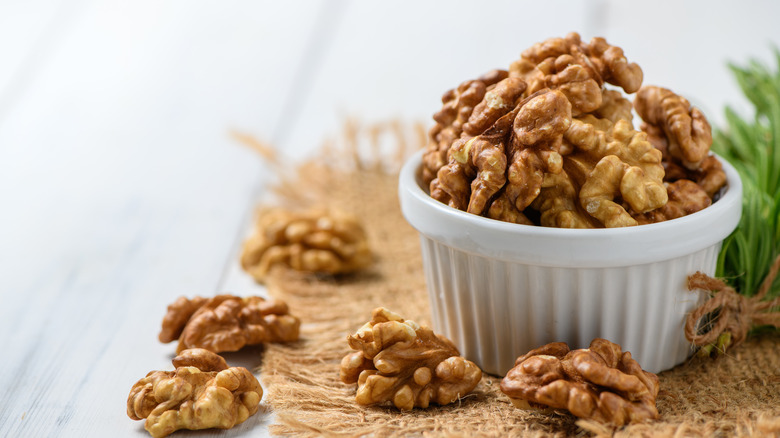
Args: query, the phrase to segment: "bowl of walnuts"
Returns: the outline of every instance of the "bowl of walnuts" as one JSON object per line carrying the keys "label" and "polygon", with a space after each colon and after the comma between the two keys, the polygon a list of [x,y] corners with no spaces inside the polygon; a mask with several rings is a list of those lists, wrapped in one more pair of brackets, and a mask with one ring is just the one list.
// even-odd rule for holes
{"label": "bowl of walnuts", "polygon": [[621,49],[598,37],[584,43],[576,33],[534,44],[506,69],[493,70],[444,93],[427,148],[407,160],[399,175],[399,194],[403,216],[419,232],[434,329],[453,340],[461,353],[488,373],[504,375],[525,352],[551,342],[564,342],[583,349],[595,338],[609,339],[631,352],[645,370],[659,372],[683,362],[693,351],[683,334],[684,317],[705,298],[703,293],[688,291],[686,278],[697,271],[713,276],[722,242],[736,227],[741,215],[742,185],[736,170],[710,151],[712,132],[706,117],[681,96],[663,87],[643,86],[641,67],[627,61]]}

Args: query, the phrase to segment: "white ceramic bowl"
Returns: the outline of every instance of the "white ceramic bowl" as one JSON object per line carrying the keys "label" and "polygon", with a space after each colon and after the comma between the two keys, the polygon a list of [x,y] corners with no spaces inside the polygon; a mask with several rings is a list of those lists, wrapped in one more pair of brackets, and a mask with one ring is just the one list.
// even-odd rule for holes
{"label": "white ceramic bowl", "polygon": [[435,331],[451,338],[463,355],[489,373],[503,375],[513,367],[516,358],[532,349],[550,342],[563,341],[573,348],[587,348],[592,339],[601,337],[617,343],[630,352],[645,370],[659,372],[682,362],[693,352],[683,333],[684,317],[704,299],[703,293],[687,291],[687,275],[700,271],[713,276],[721,243],[737,226],[741,213],[742,184],[735,169],[721,158],[729,184],[717,202],[702,211],[671,221],[633,227],[606,229],[563,229],[505,223],[460,211],[434,200],[422,186],[420,174],[422,151],[409,159],[400,172],[399,191],[402,211],[407,221],[420,233],[424,266]]}

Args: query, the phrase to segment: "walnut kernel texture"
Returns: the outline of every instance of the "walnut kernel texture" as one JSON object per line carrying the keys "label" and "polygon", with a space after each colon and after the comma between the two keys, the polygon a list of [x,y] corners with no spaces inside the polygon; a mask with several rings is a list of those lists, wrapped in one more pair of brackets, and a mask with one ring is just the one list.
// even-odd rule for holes
{"label": "walnut kernel texture", "polygon": [[356,402],[361,405],[374,405],[390,403],[402,411],[409,411],[416,407],[426,408],[433,402],[442,405],[452,403],[472,391],[480,381],[482,372],[475,364],[461,357],[452,343],[444,337],[437,335],[429,328],[404,318],[382,307],[373,310],[372,319],[347,339],[349,346],[356,351],[345,356],[341,362],[340,377],[343,383],[358,383]]}
{"label": "walnut kernel texture", "polygon": [[228,367],[225,361],[219,355],[203,349],[189,349],[183,351],[173,359],[175,371],[153,371],[133,385],[127,400],[127,415],[134,420],[146,419],[144,427],[155,438],[165,437],[180,429],[196,430],[214,428],[227,429],[243,422],[258,411],[263,391],[258,381],[253,374],[243,367]]}
{"label": "walnut kernel texture", "polygon": [[656,397],[659,391],[659,378],[654,374],[643,370],[629,352],[623,352],[620,345],[598,338],[592,341],[588,349],[571,350],[564,342],[551,343],[531,351],[516,360],[515,367],[510,370],[501,382],[501,389],[520,409],[543,408],[563,409],[580,418],[589,419],[616,426],[657,419]]}

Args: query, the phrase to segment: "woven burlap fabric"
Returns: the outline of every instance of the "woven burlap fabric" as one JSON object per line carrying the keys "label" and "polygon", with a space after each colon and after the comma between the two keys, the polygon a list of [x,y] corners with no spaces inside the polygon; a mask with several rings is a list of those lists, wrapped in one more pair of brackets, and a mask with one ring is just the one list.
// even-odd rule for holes
{"label": "woven burlap fabric", "polygon": [[262,366],[262,383],[267,392],[267,402],[276,415],[276,424],[270,427],[273,434],[307,436],[563,436],[588,434],[626,436],[780,436],[780,335],[773,333],[753,337],[728,355],[713,359],[694,358],[672,370],[660,374],[661,389],[657,402],[660,419],[650,423],[634,425],[614,430],[593,422],[580,420],[564,412],[523,411],[516,409],[499,389],[500,377],[486,375],[473,393],[450,405],[402,412],[390,407],[362,407],[355,403],[356,385],[342,384],[339,379],[339,365],[343,356],[350,352],[345,338],[370,319],[372,309],[381,305],[423,324],[430,324],[429,304],[422,265],[418,234],[402,218],[397,195],[397,157],[360,164],[359,159],[335,160],[330,150],[318,159],[300,166],[296,174],[282,179],[279,202],[300,206],[327,205],[351,212],[359,217],[366,228],[376,259],[373,267],[361,273],[337,278],[308,275],[282,269],[272,271],[268,284],[270,294],[287,301],[293,313],[303,320],[300,342],[286,345],[269,345],[265,351]]}

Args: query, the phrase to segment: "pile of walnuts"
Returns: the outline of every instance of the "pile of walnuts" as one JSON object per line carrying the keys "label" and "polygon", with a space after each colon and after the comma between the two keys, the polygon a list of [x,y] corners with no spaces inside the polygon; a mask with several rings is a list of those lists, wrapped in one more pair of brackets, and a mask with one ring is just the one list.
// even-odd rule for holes
{"label": "pile of walnuts", "polygon": [[[684,98],[662,87],[642,86],[643,74],[638,64],[628,62],[620,48],[607,43],[603,38],[594,38],[585,44],[575,32],[563,38],[552,38],[528,48],[507,70],[494,70],[444,93],[442,109],[433,116],[436,123],[429,133],[429,143],[423,157],[423,179],[433,198],[460,210],[507,222],[569,228],[619,227],[658,222],[683,216],[708,207],[727,181],[718,159],[708,153],[712,142],[711,129],[704,115]],[[634,109],[643,121],[639,131],[633,125]],[[632,104],[623,94],[637,93]]]}

